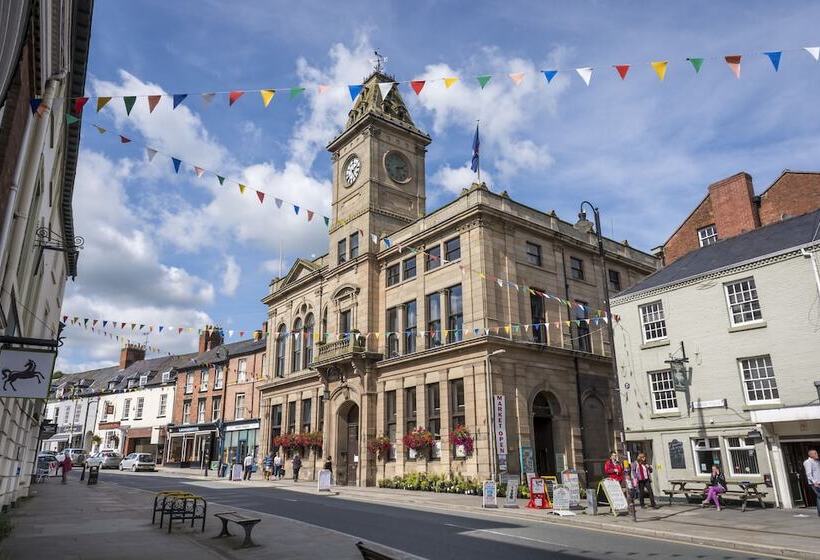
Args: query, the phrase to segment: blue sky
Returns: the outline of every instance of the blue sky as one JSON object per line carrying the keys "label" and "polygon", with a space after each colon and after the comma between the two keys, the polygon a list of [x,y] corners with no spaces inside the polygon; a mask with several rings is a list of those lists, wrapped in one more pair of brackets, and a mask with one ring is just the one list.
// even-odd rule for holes
{"label": "blue sky", "polygon": [[[211,322],[236,331],[258,328],[266,316],[260,300],[279,268],[280,250],[286,270],[294,257],[320,255],[328,250],[321,219],[310,224],[234,188],[220,188],[214,178],[197,178],[189,169],[176,176],[167,158],[148,162],[140,142],[327,214],[330,200],[330,159],[323,146],[340,130],[352,102],[343,88],[315,95],[315,85],[359,83],[368,72],[374,47],[390,57],[386,68],[400,80],[457,76],[463,80],[447,91],[441,83],[429,84],[418,98],[405,85],[401,91],[418,126],[434,137],[427,156],[428,211],[450,200],[472,178],[467,169],[475,120],[482,121],[482,169],[494,191],[507,190],[514,199],[574,221],[580,199],[591,199],[602,208],[605,234],[646,250],[661,243],[701,199],[709,183],[742,170],[751,173],[759,193],[784,169],[818,169],[820,65],[806,52],[784,52],[778,74],[762,52],[820,46],[818,3],[726,2],[652,3],[644,2],[216,2],[96,2],[86,95],[200,92],[305,85],[312,89],[295,101],[280,93],[266,110],[257,94],[247,94],[229,109],[225,96],[218,96],[209,108],[192,96],[174,112],[165,98],[151,116],[141,99],[129,118],[116,100],[98,114],[87,104],[74,204],[77,232],[86,238],[76,282],[67,285],[63,314],[159,325],[199,325]],[[118,357],[118,343],[71,326],[58,366],[73,371],[109,364]],[[168,353],[194,349],[196,335],[153,334],[146,340]],[[573,72],[561,72],[548,86],[538,70],[594,67],[589,88]],[[92,122],[135,139],[126,147],[91,128]],[[741,80],[735,79],[721,57],[743,53]],[[654,60],[670,60],[665,81],[660,83],[648,63]],[[707,57],[700,74],[694,72],[685,57]],[[633,64],[625,82],[611,66],[615,64]],[[483,91],[473,78],[482,73],[496,76]],[[515,87],[506,75],[526,71],[524,82]]]}

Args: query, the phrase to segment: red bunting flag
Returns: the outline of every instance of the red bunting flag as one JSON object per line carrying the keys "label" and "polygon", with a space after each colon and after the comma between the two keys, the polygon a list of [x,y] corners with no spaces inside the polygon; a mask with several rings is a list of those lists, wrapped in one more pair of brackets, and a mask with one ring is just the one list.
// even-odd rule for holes
{"label": "red bunting flag", "polygon": [[152,113],[160,101],[162,96],[158,95],[148,95],[147,98],[149,110],[149,113]]}
{"label": "red bunting flag", "polygon": [[740,68],[741,59],[741,55],[728,55],[730,56],[725,56],[725,60],[731,70],[739,80],[741,67]]}
{"label": "red bunting flag", "polygon": [[615,67],[622,80],[624,80],[630,68],[630,65],[616,65]]}
{"label": "red bunting flag", "polygon": [[231,91],[229,94],[229,106],[232,106],[244,93],[244,91],[240,91],[234,90],[236,91]]}
{"label": "red bunting flag", "polygon": [[201,177],[204,173],[205,170],[202,168],[195,166],[194,165],[194,170],[197,176],[197,177]]}
{"label": "red bunting flag", "polygon": [[419,95],[424,87],[426,82],[423,80],[412,80],[414,81],[410,81],[410,85],[414,92],[418,95]]}
{"label": "red bunting flag", "polygon": [[131,141],[132,140],[122,135],[119,135],[122,144],[130,143]]}
{"label": "red bunting flag", "polygon": [[260,191],[257,190],[256,192],[258,199],[259,197],[260,204],[262,204],[264,200],[265,194],[264,192]]}
{"label": "red bunting flag", "polygon": [[74,109],[74,113],[78,113],[82,112],[84,106],[87,102],[89,98],[87,97],[80,97],[75,99],[74,106],[73,111]]}
{"label": "red bunting flag", "polygon": [[314,215],[314,212],[310,210],[307,210],[307,216],[308,220],[306,221],[310,222],[312,219]]}

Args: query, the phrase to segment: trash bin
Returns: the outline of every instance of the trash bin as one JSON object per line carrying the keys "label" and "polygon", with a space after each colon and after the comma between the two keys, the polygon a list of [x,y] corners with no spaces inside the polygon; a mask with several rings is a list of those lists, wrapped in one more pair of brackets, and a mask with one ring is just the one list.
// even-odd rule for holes
{"label": "trash bin", "polygon": [[586,491],[587,503],[587,507],[585,513],[589,515],[597,515],[598,511],[597,490],[592,488],[587,488]]}

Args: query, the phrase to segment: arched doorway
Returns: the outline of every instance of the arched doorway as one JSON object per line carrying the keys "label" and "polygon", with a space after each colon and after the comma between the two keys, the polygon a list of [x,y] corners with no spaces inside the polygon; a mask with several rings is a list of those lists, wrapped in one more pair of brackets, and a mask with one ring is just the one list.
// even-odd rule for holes
{"label": "arched doorway", "polygon": [[357,481],[359,446],[359,406],[352,401],[348,401],[339,408],[338,417],[337,446],[337,468],[336,476],[338,485],[355,485]]}
{"label": "arched doorway", "polygon": [[537,474],[540,476],[556,474],[553,427],[553,411],[550,405],[547,393],[542,391],[534,398],[532,407],[533,415],[533,427],[535,454]]}

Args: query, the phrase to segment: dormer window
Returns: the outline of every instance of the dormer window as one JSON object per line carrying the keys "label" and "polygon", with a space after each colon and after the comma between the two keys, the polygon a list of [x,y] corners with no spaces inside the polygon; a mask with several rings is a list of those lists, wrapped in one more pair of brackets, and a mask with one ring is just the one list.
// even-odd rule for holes
{"label": "dormer window", "polygon": [[147,383],[148,379],[148,375],[147,374],[145,375],[141,375],[139,381],[139,383],[140,387],[144,387]]}
{"label": "dormer window", "polygon": [[134,388],[136,385],[136,379],[132,379],[134,378],[130,379],[129,379],[127,383],[127,388],[130,389]]}
{"label": "dormer window", "polygon": [[171,372],[169,371],[167,371],[162,373],[162,378],[161,376],[162,383],[166,383],[170,382],[170,376]]}
{"label": "dormer window", "polygon": [[113,391],[115,389],[117,382],[115,381],[110,381],[108,384],[108,389],[109,391]]}

